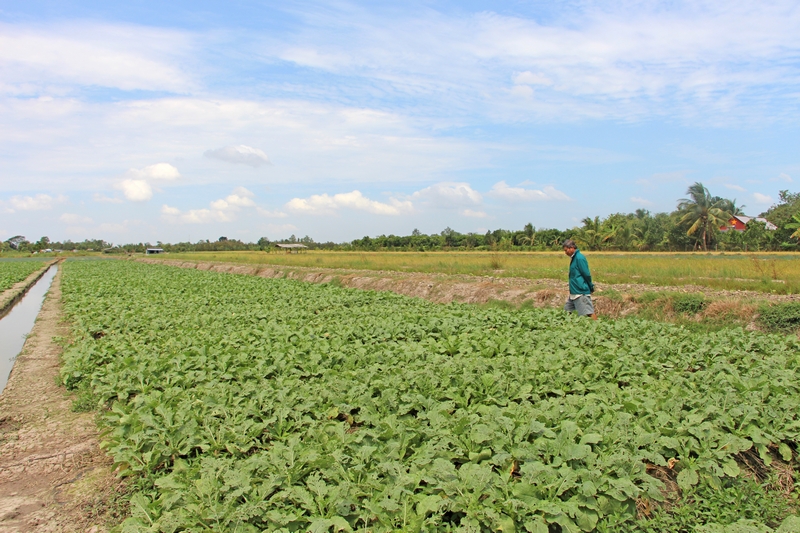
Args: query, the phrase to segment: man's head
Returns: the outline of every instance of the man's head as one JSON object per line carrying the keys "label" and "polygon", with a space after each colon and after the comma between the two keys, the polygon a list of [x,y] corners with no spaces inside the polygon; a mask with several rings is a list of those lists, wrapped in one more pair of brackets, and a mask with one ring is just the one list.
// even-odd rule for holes
{"label": "man's head", "polygon": [[571,256],[576,252],[577,246],[573,239],[567,239],[562,243],[562,247],[566,255]]}

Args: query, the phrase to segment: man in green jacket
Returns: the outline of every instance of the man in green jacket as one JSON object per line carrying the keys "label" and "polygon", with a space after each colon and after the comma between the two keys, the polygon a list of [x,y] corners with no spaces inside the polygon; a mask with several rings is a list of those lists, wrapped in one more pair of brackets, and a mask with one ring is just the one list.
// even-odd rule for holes
{"label": "man in green jacket", "polygon": [[565,254],[571,258],[569,273],[569,296],[564,306],[564,310],[568,312],[576,312],[582,316],[588,316],[596,320],[596,316],[590,294],[594,292],[594,287],[586,258],[577,248],[576,244],[573,240],[569,239],[563,242],[562,246]]}

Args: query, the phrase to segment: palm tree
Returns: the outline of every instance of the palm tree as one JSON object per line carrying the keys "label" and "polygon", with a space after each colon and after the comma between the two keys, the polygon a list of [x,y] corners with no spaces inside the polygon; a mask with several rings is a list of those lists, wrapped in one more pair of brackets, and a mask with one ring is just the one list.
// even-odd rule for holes
{"label": "palm tree", "polygon": [[530,222],[523,227],[524,236],[520,238],[520,242],[524,245],[526,243],[532,248],[534,244],[536,237],[536,229]]}
{"label": "palm tree", "polygon": [[596,250],[600,249],[601,245],[610,241],[614,236],[616,232],[616,228],[606,229],[601,222],[599,216],[593,218],[587,217],[582,220],[583,225],[576,236],[576,240],[585,245],[590,250]]}
{"label": "palm tree", "polygon": [[796,214],[792,216],[793,223],[792,221],[784,226],[787,229],[792,229],[796,230],[790,235],[790,238],[796,238],[800,239],[800,214]]}
{"label": "palm tree", "polygon": [[689,198],[681,199],[678,205],[678,210],[683,213],[679,223],[689,225],[686,235],[694,235],[697,231],[701,232],[700,236],[704,251],[708,249],[709,238],[714,227],[719,227],[724,224],[731,218],[731,214],[726,210],[725,200],[712,198],[707,188],[701,182],[697,182],[686,190]]}

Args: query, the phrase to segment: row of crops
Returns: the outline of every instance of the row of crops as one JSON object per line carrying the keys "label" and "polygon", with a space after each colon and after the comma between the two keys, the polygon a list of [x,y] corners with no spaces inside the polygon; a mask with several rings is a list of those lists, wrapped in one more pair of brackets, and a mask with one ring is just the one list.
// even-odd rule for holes
{"label": "row of crops", "polygon": [[42,268],[44,264],[42,260],[0,260],[0,292],[7,290],[19,282],[24,280],[32,273]]}
{"label": "row of crops", "polygon": [[104,447],[132,482],[132,516],[125,522],[124,531],[316,531],[526,531],[533,532],[644,531],[658,520],[637,520],[635,516],[669,498],[672,508],[704,490],[724,491],[743,479],[750,463],[795,465],[800,434],[800,345],[796,339],[730,330],[701,336],[673,326],[642,321],[590,321],[551,310],[500,310],[457,304],[439,305],[398,295],[118,261],[66,262],[62,284],[66,313],[74,326],[73,343],[64,353],[63,382],[80,393],[81,401],[103,407]]}

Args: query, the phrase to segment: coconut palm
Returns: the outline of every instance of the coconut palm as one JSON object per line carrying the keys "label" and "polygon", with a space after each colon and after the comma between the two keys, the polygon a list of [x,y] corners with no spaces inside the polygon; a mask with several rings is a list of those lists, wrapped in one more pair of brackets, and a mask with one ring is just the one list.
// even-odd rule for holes
{"label": "coconut palm", "polygon": [[727,223],[732,215],[724,208],[728,207],[725,200],[712,198],[707,188],[701,182],[697,182],[686,190],[689,198],[681,199],[678,205],[678,210],[683,214],[679,223],[689,225],[686,235],[694,235],[699,231],[704,250],[708,249],[709,239],[714,228]]}
{"label": "coconut palm", "polygon": [[524,231],[524,235],[519,239],[521,244],[528,244],[532,248],[535,242],[536,238],[536,229],[530,222],[524,226],[523,233]]}

